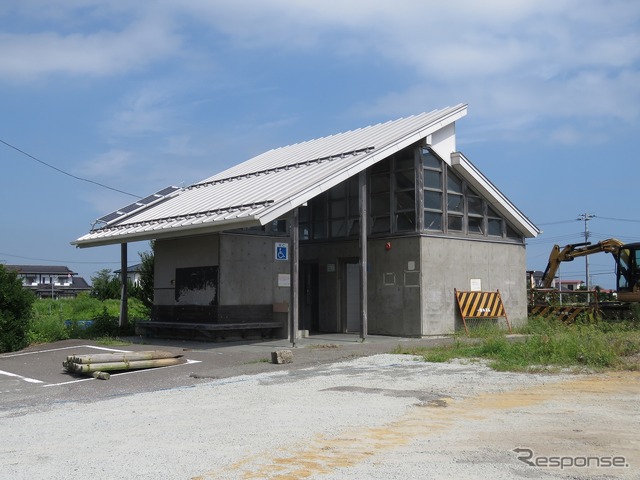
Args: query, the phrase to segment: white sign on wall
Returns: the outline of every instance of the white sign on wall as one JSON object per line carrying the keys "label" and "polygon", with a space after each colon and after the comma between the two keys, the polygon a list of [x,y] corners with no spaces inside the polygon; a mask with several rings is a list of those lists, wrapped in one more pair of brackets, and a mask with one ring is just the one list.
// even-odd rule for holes
{"label": "white sign on wall", "polygon": [[470,291],[480,291],[482,290],[481,283],[481,279],[470,279]]}

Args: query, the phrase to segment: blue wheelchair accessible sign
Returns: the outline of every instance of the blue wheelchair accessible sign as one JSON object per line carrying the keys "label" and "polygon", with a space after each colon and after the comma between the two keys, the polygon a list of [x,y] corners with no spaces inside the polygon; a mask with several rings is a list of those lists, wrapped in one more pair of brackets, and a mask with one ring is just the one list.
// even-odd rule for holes
{"label": "blue wheelchair accessible sign", "polygon": [[288,244],[286,243],[276,242],[275,245],[275,259],[277,260],[281,260],[285,261],[289,259],[288,256]]}

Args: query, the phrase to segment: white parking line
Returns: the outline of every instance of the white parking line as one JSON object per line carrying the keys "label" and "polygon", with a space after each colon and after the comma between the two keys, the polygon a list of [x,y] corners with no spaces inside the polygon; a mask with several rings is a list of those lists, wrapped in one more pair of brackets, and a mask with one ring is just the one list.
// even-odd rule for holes
{"label": "white parking line", "polygon": [[[72,349],[87,348],[118,353],[128,353],[132,351],[128,350],[124,350],[88,345],[77,345],[79,346],[63,347],[53,349],[41,350],[4,355],[0,355],[0,358],[7,358],[42,353],[46,353]],[[20,379],[26,382],[40,384],[44,387],[58,386],[82,382],[96,379],[92,377],[85,378],[64,382],[52,384],[47,384],[43,381],[0,370],[0,375],[4,375]],[[111,376],[117,376],[134,373],[138,373],[147,370],[154,370],[152,369],[142,369],[133,371],[119,373]],[[185,365],[197,363],[201,363],[201,361],[191,360],[187,360],[187,362],[180,365]],[[178,365],[166,367],[159,367],[162,368],[171,368]]]}
{"label": "white parking line", "polygon": [[90,348],[94,349],[122,353],[126,353],[131,351],[129,350],[125,350],[113,349],[104,347],[100,347],[91,345],[77,345],[79,346],[62,347],[54,349],[42,350],[33,351],[29,352],[25,352],[12,354],[0,355],[0,358],[8,358],[27,355],[52,352],[64,350],[83,348]]}
{"label": "white parking line", "polygon": [[30,378],[4,371],[0,370],[0,375],[3,375],[20,379],[29,383],[34,383],[39,384],[44,382],[39,380]]}
{"label": "white parking line", "polygon": [[[72,349],[87,348],[120,353],[126,353],[130,350],[121,350],[89,345],[78,345],[80,346],[62,347],[54,349],[42,350],[3,355],[0,355],[0,358],[9,358],[27,355],[52,352]],[[0,370],[0,375],[3,375],[19,379],[29,383],[44,384],[44,381],[39,380],[8,372]],[[42,386],[48,386],[47,384]]]}

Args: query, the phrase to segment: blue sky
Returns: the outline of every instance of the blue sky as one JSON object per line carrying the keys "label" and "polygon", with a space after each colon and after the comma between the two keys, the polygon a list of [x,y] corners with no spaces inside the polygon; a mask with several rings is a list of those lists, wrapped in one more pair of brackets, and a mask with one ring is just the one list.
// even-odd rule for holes
{"label": "blue sky", "polygon": [[[640,2],[625,0],[509,0],[389,1],[201,0],[127,2],[79,0],[10,0],[0,3],[0,139],[68,173],[143,197],[168,185],[191,184],[269,149],[459,103],[469,103],[469,115],[457,123],[458,148],[544,232],[527,243],[528,269],[543,269],[552,245],[582,242],[585,223],[577,220],[579,213],[596,215],[588,224],[592,242],[611,237],[640,242],[640,216],[637,197],[640,166],[636,145],[640,131]],[[0,143],[2,173],[0,263],[66,265],[89,280],[99,269],[119,269],[119,247],[77,249],[69,243],[88,231],[93,220],[132,201],[133,197],[65,176]],[[613,262],[608,254],[589,257],[592,283],[613,287]],[[576,261],[561,268],[562,278],[584,278],[584,261]],[[129,263],[138,263],[137,252],[148,247],[143,242],[130,245]]]}

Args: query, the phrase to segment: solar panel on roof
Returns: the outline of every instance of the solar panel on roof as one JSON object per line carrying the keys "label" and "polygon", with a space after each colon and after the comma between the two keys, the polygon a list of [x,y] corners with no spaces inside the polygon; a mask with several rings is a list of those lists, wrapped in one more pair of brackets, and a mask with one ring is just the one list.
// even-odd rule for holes
{"label": "solar panel on roof", "polygon": [[93,223],[92,230],[94,230],[98,224],[102,224],[98,228],[113,221],[123,217],[130,213],[162,199],[168,195],[180,189],[180,187],[168,186],[151,195],[148,196],[99,218]]}

